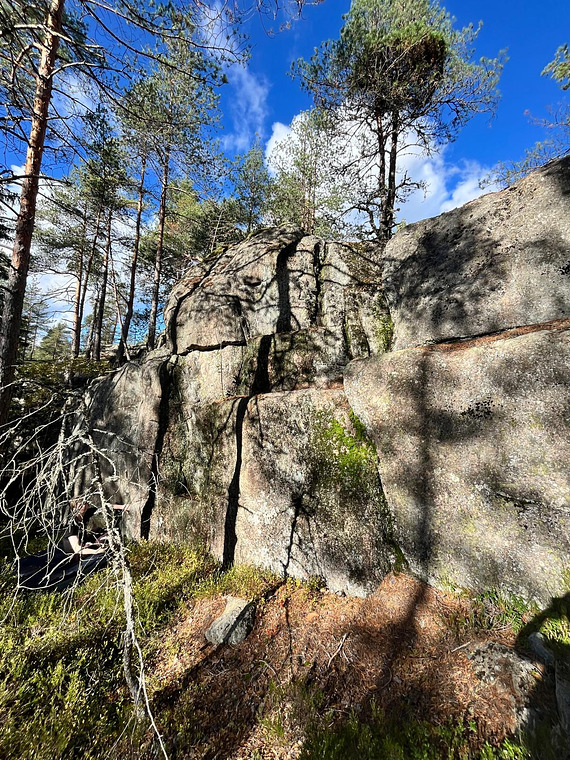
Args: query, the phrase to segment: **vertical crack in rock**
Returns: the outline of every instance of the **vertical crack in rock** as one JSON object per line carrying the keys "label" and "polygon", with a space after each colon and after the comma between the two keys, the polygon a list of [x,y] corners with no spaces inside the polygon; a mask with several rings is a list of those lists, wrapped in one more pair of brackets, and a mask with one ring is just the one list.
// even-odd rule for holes
{"label": "vertical crack in rock", "polygon": [[261,393],[267,393],[271,391],[271,384],[269,376],[269,360],[272,342],[273,342],[273,335],[263,335],[260,340],[256,365],[255,373],[252,381],[249,398]]}
{"label": "vertical crack in rock", "polygon": [[303,501],[303,496],[297,496],[292,498],[293,516],[291,523],[290,534],[287,549],[287,555],[286,560],[283,566],[283,575],[286,580],[287,577],[288,570],[291,562],[294,542],[298,519],[302,513],[303,509],[302,505]]}
{"label": "vertical crack in rock", "polygon": [[319,239],[314,248],[313,253],[313,269],[315,281],[315,303],[314,312],[311,319],[311,323],[315,326],[322,326],[322,285],[321,278],[324,261],[326,260],[327,246],[326,241]]}
{"label": "vertical crack in rock", "polygon": [[273,339],[273,335],[263,335],[260,341],[255,372],[250,391],[250,395],[239,400],[236,414],[235,429],[236,451],[236,461],[233,476],[228,488],[228,501],[225,518],[224,531],[223,566],[226,570],[234,564],[237,541],[236,527],[239,504],[243,441],[243,427],[246,411],[250,400],[258,394],[271,392],[271,387],[268,369],[270,352]]}
{"label": "vertical crack in rock", "polygon": [[169,361],[164,361],[158,370],[161,387],[161,397],[159,407],[159,416],[157,433],[151,467],[151,472],[148,485],[148,496],[143,508],[141,516],[141,538],[149,540],[151,517],[156,501],[159,477],[159,463],[165,437],[170,421],[170,398],[173,384],[172,380],[173,376],[174,364]]}
{"label": "vertical crack in rock", "polygon": [[235,550],[237,542],[236,526],[239,506],[240,486],[240,480],[242,461],[243,435],[243,427],[247,406],[251,396],[240,398],[238,405],[235,424],[236,452],[236,461],[233,476],[228,489],[228,502],[225,519],[224,530],[223,568],[227,569],[233,565],[235,557]]}
{"label": "vertical crack in rock", "polygon": [[276,328],[277,333],[292,332],[292,314],[290,294],[290,273],[288,265],[288,260],[296,251],[297,244],[293,243],[284,248],[278,255],[276,263],[276,276],[278,291],[278,310],[279,310]]}

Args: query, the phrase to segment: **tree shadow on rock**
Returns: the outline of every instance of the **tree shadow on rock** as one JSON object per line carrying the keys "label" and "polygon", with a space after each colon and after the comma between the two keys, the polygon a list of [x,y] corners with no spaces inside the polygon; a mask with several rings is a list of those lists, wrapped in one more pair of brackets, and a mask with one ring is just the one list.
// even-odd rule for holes
{"label": "tree shadow on rock", "polygon": [[535,615],[524,627],[517,638],[517,647],[533,656],[534,660],[541,663],[540,678],[537,679],[536,686],[529,698],[526,726],[526,740],[534,760],[568,760],[570,756],[570,592],[562,597],[553,598],[549,606]]}

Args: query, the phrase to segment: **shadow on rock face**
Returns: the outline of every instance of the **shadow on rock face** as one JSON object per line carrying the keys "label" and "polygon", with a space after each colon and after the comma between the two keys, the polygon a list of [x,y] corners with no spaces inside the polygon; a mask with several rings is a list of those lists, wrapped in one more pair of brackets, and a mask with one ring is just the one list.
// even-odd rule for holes
{"label": "shadow on rock face", "polygon": [[[518,647],[530,653],[534,659],[541,662],[544,669],[544,678],[538,681],[534,690],[529,696],[526,720],[527,740],[534,760],[557,760],[570,758],[570,592],[562,597],[554,598],[549,606],[536,615],[521,631],[517,640]],[[548,701],[547,694],[553,690],[555,695],[555,705]]]}

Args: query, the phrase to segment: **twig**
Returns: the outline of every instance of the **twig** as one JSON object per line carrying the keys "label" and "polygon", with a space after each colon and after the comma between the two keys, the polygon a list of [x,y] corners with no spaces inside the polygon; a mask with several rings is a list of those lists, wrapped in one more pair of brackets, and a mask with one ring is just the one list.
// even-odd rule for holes
{"label": "twig", "polygon": [[472,643],[472,640],[470,640],[470,641],[455,648],[456,649],[451,650],[451,653],[453,653],[462,649],[468,646]]}
{"label": "twig", "polygon": [[329,668],[332,662],[337,655],[341,652],[344,645],[349,634],[348,635],[348,632],[343,635],[343,636],[336,650],[329,658],[329,660],[327,664],[327,668]]}

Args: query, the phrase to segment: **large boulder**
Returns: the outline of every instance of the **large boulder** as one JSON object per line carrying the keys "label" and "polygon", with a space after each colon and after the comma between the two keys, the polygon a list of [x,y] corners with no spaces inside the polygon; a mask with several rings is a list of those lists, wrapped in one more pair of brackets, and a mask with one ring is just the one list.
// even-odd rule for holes
{"label": "large boulder", "polygon": [[153,520],[153,536],[177,540],[195,538],[203,540],[220,560],[260,565],[276,572],[303,578],[315,576],[323,577],[331,589],[361,595],[373,590],[392,565],[391,523],[379,482],[374,446],[351,414],[343,391],[309,389],[236,398],[177,411],[172,396],[169,428],[165,436],[161,460],[161,483]]}
{"label": "large boulder", "polygon": [[292,225],[261,231],[229,250],[200,282],[182,280],[172,291],[164,316],[173,349],[178,353],[199,349],[214,349],[229,345],[242,345],[251,337],[279,332],[288,332],[310,326],[313,322],[316,309],[316,284],[315,259],[317,255],[318,238],[303,238],[303,232]]}
{"label": "large boulder", "polygon": [[100,382],[90,398],[92,427],[115,500],[133,504],[130,533],[179,540],[199,537],[226,563],[249,562],[299,577],[323,576],[331,588],[355,594],[369,593],[387,571],[395,555],[406,558],[412,570],[438,584],[501,589],[541,600],[566,588],[570,564],[569,418],[570,236],[570,158],[553,162],[504,192],[488,195],[447,214],[406,228],[386,246],[326,242],[289,225],[259,232],[188,275],[173,290],[165,310],[166,348]]}
{"label": "large boulder", "polygon": [[330,243],[313,236],[304,236],[301,230],[290,225],[261,231],[225,252],[202,277],[191,274],[176,285],[169,298],[164,315],[169,345],[173,353],[182,354],[195,351],[216,351],[228,346],[243,346],[262,336],[294,333],[320,327],[337,342],[335,358],[348,354],[354,357],[385,350],[388,315],[380,287],[380,248],[373,244],[352,244]]}
{"label": "large boulder", "polygon": [[518,326],[543,323],[570,316],[570,156],[548,164],[503,192],[489,194],[436,218],[410,225],[394,237],[387,246],[382,267],[383,286],[395,327],[393,348],[399,349],[427,343],[485,334]]}
{"label": "large boulder", "polygon": [[141,365],[129,363],[101,379],[88,393],[86,403],[91,442],[86,439],[84,454],[73,463],[76,473],[76,488],[93,502],[97,502],[98,494],[94,479],[93,457],[97,456],[105,498],[111,502],[129,506],[123,517],[123,527],[127,537],[141,538],[145,509],[150,509],[154,482],[157,476],[157,457],[160,446],[161,427],[164,423],[163,390],[168,381],[168,353],[159,351],[149,355]]}
{"label": "large boulder", "polygon": [[241,562],[257,563],[280,573],[303,578],[318,576],[324,578],[330,589],[364,596],[376,587],[392,565],[391,522],[378,478],[375,448],[349,410],[344,392],[338,390],[320,391],[312,389],[290,393],[275,393],[259,396],[249,402],[243,422],[239,504],[236,526],[236,559]]}
{"label": "large boulder", "polygon": [[414,571],[439,585],[447,581],[464,587],[501,589],[543,601],[567,588],[570,563],[570,381],[570,319],[542,328],[526,328],[471,341],[398,351],[350,364],[345,375],[345,391],[352,407],[365,424],[378,448],[380,477],[394,521],[395,537]]}

